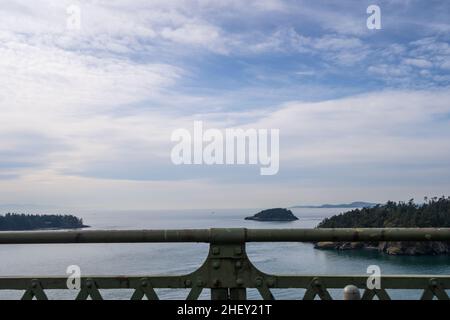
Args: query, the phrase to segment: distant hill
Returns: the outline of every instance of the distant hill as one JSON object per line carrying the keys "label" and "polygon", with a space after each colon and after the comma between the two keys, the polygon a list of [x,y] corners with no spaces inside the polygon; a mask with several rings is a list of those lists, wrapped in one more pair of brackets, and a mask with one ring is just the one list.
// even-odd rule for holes
{"label": "distant hill", "polygon": [[89,227],[83,224],[83,220],[73,215],[35,215],[23,214],[9,213],[5,215],[0,215],[0,231],[23,231],[45,229],[72,229]]}
{"label": "distant hill", "polygon": [[354,202],[346,204],[331,204],[315,205],[317,206],[311,205],[301,205],[290,207],[293,208],[371,208],[376,206],[378,204],[374,203],[357,201],[358,202]]}
{"label": "distant hill", "polygon": [[31,204],[21,203],[23,204],[13,203],[0,203],[0,211],[5,212],[23,212],[32,211],[34,212],[38,210],[41,211],[50,210],[48,211],[58,210],[58,207],[47,205]]}

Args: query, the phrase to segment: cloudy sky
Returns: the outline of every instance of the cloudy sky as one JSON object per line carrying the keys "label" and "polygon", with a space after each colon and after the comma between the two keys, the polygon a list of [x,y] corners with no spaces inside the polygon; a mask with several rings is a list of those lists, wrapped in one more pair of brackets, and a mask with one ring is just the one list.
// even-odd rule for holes
{"label": "cloudy sky", "polygon": [[[272,0],[110,0],[58,1],[0,0],[0,205],[31,204],[39,206],[120,209],[207,208],[254,208],[325,202],[407,200],[412,197],[450,195],[450,2],[409,0],[362,1]],[[170,159],[172,131],[178,128],[192,129],[194,120],[201,120],[209,128],[280,128],[280,172],[273,176],[259,176],[259,166],[174,166]],[[375,3],[381,7],[381,30],[368,30],[366,7]],[[71,21],[73,4],[81,10],[81,30],[72,29]]]}

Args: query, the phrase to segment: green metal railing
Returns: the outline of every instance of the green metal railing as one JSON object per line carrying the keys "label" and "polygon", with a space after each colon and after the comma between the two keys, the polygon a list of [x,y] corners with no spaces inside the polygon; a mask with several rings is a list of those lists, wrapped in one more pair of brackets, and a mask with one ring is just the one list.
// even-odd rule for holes
{"label": "green metal railing", "polygon": [[[275,275],[262,272],[253,265],[246,253],[246,242],[305,242],[328,241],[350,241],[354,242],[369,241],[450,241],[450,228],[392,229],[249,229],[241,228],[226,229],[173,230],[122,230],[112,231],[108,230],[29,232],[0,232],[0,244],[42,244],[65,243],[154,243],[177,242],[202,242],[211,244],[208,255],[202,266],[190,274],[173,276],[90,276],[81,278],[81,287],[76,299],[103,299],[99,289],[134,289],[131,299],[141,299],[145,297],[154,300],[158,299],[156,288],[190,289],[187,299],[198,299],[203,289],[211,289],[211,299],[233,299],[246,300],[248,288],[256,288],[263,299],[274,299],[271,289],[301,288],[306,290],[302,299],[332,299],[328,289],[341,289],[351,284],[364,291],[361,299],[372,299],[376,296],[380,299],[390,299],[387,289],[422,289],[422,299],[449,299],[446,289],[450,289],[450,276],[435,275],[381,276],[382,287],[377,289],[367,289],[367,276],[355,276]],[[0,290],[24,290],[23,299],[48,299],[45,290],[58,289],[67,289],[67,277],[0,277]]]}

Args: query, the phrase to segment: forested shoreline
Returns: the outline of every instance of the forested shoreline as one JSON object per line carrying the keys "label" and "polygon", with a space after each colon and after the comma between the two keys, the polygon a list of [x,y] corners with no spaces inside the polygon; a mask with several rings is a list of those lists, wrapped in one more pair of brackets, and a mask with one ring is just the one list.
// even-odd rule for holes
{"label": "forested shoreline", "polygon": [[[325,219],[318,224],[318,228],[425,228],[429,227],[440,228],[450,228],[450,197],[443,196],[440,198],[435,197],[430,199],[426,198],[424,204],[416,204],[413,199],[407,202],[394,202],[390,201],[383,205],[378,205],[374,207],[351,210]],[[429,241],[431,242],[372,242],[368,243],[344,242],[320,242],[316,243],[316,248],[321,249],[334,249],[341,250],[364,249],[377,249],[382,252],[394,255],[427,255],[450,254],[450,242]]]}
{"label": "forested shoreline", "polygon": [[45,229],[72,229],[89,227],[83,224],[83,219],[77,217],[73,215],[64,215],[46,214],[42,215],[32,214],[26,214],[8,213],[4,215],[0,215],[0,231],[23,231]]}

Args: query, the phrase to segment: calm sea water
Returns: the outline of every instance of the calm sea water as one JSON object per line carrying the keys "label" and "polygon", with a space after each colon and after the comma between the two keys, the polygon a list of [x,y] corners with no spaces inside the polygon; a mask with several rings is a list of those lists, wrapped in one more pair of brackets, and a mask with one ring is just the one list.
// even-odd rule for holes
{"label": "calm sea water", "polygon": [[[0,245],[0,276],[28,275],[65,276],[67,265],[79,265],[83,275],[169,275],[189,273],[198,268],[207,256],[208,248],[207,244],[58,244],[54,245]],[[379,265],[383,274],[450,274],[450,256],[426,257],[399,257],[386,255],[375,251],[346,251],[342,252],[317,250],[309,243],[250,243],[247,248],[249,257],[258,268],[265,272],[283,274],[354,274],[365,275],[368,265]],[[243,219],[259,210],[239,209],[235,210],[210,210],[99,212],[76,212],[93,229],[172,229],[226,227],[267,228],[313,228],[325,217],[344,211],[344,209],[293,209],[300,220],[294,222],[278,223],[247,221]],[[160,289],[156,291],[162,299],[183,299],[188,294],[187,290]],[[275,298],[294,299],[301,298],[304,290],[274,290]],[[128,299],[132,293],[129,289],[101,291],[105,298]],[[420,297],[420,292],[403,290],[389,292],[393,298],[414,299]],[[66,290],[47,291],[50,298],[69,299],[74,298],[77,292]],[[23,292],[7,291],[0,291],[0,299],[19,299]],[[250,299],[259,299],[258,293],[250,289],[248,293]],[[336,298],[342,298],[342,290],[334,290],[331,294]],[[209,294],[206,289],[200,298],[208,298]]]}

